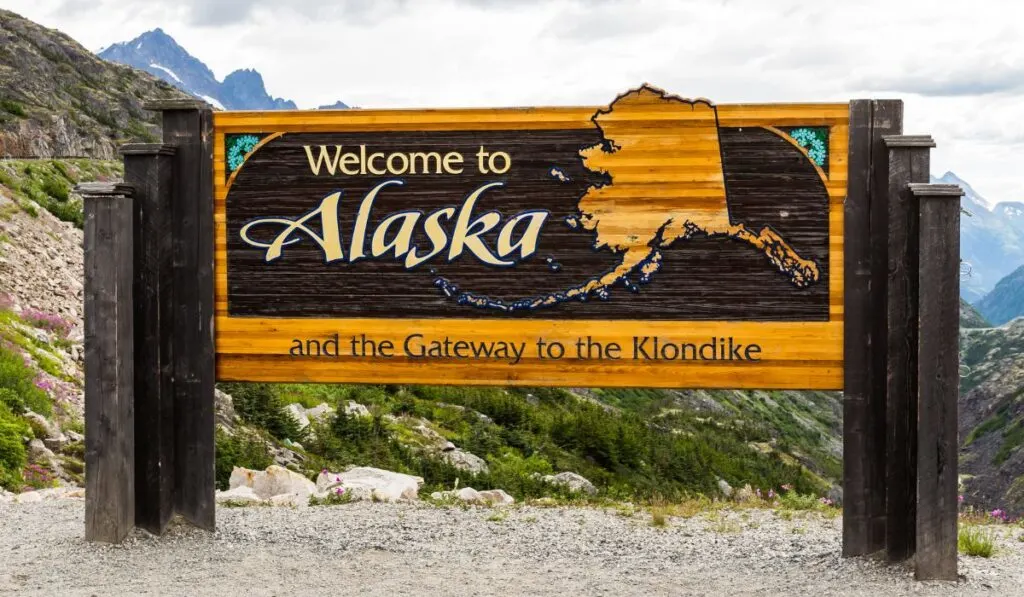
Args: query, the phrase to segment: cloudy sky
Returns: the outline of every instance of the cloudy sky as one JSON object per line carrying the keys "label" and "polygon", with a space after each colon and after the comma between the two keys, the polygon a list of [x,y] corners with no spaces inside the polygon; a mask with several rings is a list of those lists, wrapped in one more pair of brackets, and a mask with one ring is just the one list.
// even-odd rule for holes
{"label": "cloudy sky", "polygon": [[931,164],[936,175],[952,169],[992,201],[1024,200],[1024,7],[1017,1],[817,0],[71,0],[0,0],[0,5],[50,27],[61,29],[94,51],[160,26],[222,78],[236,68],[255,67],[264,75],[270,94],[295,100],[301,108],[342,101],[363,107],[409,107],[604,104],[626,89],[646,81],[683,96],[705,96],[717,102],[843,101],[861,97],[903,97],[907,133],[931,133],[939,143]]}

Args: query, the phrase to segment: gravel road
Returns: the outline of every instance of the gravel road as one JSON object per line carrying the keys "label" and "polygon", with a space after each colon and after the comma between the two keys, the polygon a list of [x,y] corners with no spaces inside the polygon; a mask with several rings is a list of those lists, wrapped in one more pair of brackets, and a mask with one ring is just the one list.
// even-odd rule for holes
{"label": "gravel road", "polygon": [[165,538],[155,538],[139,530],[122,546],[96,546],[82,541],[84,502],[66,499],[32,504],[0,504],[0,595],[249,595],[505,595],[816,595],[1024,595],[1024,545],[1021,527],[1000,529],[999,553],[991,559],[962,557],[960,583],[916,583],[909,567],[886,565],[872,559],[840,559],[840,521],[812,515],[785,520],[772,511],[742,511],[669,520],[668,528],[652,528],[649,514],[623,515],[613,510],[517,507],[507,511],[367,503],[300,509],[258,507],[218,509],[218,531],[212,535],[176,523]]}

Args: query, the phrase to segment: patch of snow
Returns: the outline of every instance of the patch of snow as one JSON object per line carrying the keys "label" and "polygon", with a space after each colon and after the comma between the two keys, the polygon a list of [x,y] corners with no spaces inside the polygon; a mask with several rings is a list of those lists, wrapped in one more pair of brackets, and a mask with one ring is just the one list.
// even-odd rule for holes
{"label": "patch of snow", "polygon": [[136,50],[138,50],[142,48],[143,42],[140,41],[137,45],[136,48]]}
{"label": "patch of snow", "polygon": [[226,108],[216,99],[210,96],[200,94],[199,97],[216,108],[222,110],[226,110]]}
{"label": "patch of snow", "polygon": [[160,70],[166,73],[171,77],[178,83],[183,83],[179,77],[171,70],[161,65],[155,63],[151,63],[149,68],[155,68]]}

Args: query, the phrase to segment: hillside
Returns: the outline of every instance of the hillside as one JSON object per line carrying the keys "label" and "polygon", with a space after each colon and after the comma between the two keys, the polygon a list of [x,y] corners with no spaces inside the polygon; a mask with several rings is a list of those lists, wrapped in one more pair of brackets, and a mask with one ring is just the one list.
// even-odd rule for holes
{"label": "hillside", "polygon": [[[206,101],[219,109],[238,110],[262,110],[297,109],[294,101],[273,97],[267,92],[262,75],[256,69],[238,69],[227,75],[223,81],[218,81],[211,69],[200,60],[192,55],[161,29],[157,28],[128,41],[114,44],[100,51],[98,55],[102,59],[131,66],[145,71],[182,90]],[[349,107],[340,101],[328,108],[340,109]]]}
{"label": "hillside", "polygon": [[960,300],[960,328],[985,328],[992,327],[992,324],[973,306],[962,298]]}
{"label": "hillside", "polygon": [[961,256],[967,272],[961,283],[961,296],[971,303],[975,303],[993,289],[996,283],[1024,263],[1024,210],[1020,203],[995,203],[978,194],[970,184],[956,176],[953,172],[947,172],[941,177],[932,177],[932,182],[959,184],[966,192],[960,203],[967,213],[961,216]]}
{"label": "hillside", "polygon": [[1014,515],[1024,514],[1024,318],[998,328],[964,331],[961,338],[962,369],[959,432],[961,445],[960,455],[961,474],[964,481],[967,504],[989,508],[999,507]]}
{"label": "hillside", "polygon": [[145,73],[101,60],[63,33],[45,28],[8,11],[0,9],[0,157],[32,157],[83,156],[106,159],[115,158],[118,145],[131,140],[150,141],[157,138],[156,115],[142,109],[142,100],[184,96],[181,92]]}
{"label": "hillside", "polygon": [[996,325],[1000,325],[1020,316],[1024,316],[1024,266],[1022,266],[998,282],[993,290],[975,304],[977,308],[989,321]]}

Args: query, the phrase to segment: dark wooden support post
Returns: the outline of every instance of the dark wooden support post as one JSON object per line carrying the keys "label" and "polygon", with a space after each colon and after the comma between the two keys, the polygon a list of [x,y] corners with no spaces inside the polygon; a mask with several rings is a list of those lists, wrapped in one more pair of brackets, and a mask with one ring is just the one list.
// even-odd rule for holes
{"label": "dark wooden support post", "polygon": [[149,109],[162,111],[164,143],[176,147],[173,171],[174,184],[171,214],[173,268],[172,275],[174,313],[174,334],[172,342],[175,436],[174,479],[176,511],[195,525],[210,530],[215,527],[214,410],[215,362],[213,329],[214,307],[214,260],[212,112],[208,105],[191,99],[149,103]]}
{"label": "dark wooden support post", "polygon": [[173,318],[171,231],[171,202],[174,147],[158,144],[133,144],[122,147],[125,165],[125,180],[135,187],[134,228],[136,232],[134,247],[134,262],[135,430],[135,525],[156,534],[163,534],[174,512],[174,410],[171,355],[174,330]]}
{"label": "dark wooden support post", "polygon": [[902,133],[902,102],[898,100],[856,100],[850,103],[849,188],[844,211],[844,290],[844,479],[843,556],[866,555],[882,549],[885,543],[885,424],[886,305],[888,156],[882,137]]}
{"label": "dark wooden support post", "polygon": [[132,286],[133,270],[133,205],[130,186],[104,183],[78,185],[77,190],[84,198],[85,344],[86,501],[85,540],[115,543],[121,542],[134,527],[135,504],[134,487],[133,352]]}
{"label": "dark wooden support post", "polygon": [[957,185],[933,184],[910,184],[909,191],[919,203],[920,294],[919,299],[918,380],[918,431],[917,464],[918,468],[916,538],[916,575],[919,580],[957,580],[958,444],[959,347],[960,199],[963,192]]}
{"label": "dark wooden support post", "polygon": [[930,136],[885,136],[889,162],[888,193],[887,277],[886,308],[888,324],[887,337],[886,392],[886,556],[891,561],[903,561],[914,554],[916,505],[917,448],[918,264],[918,214],[917,201],[908,188],[910,183],[927,183],[929,179],[929,152],[936,145]]}

